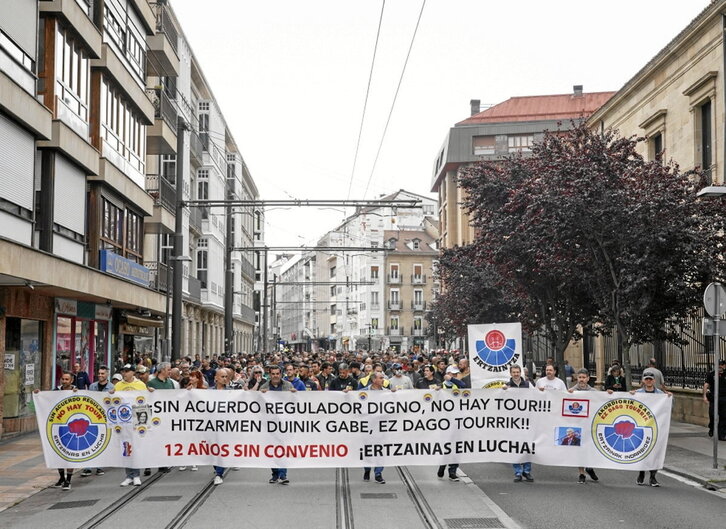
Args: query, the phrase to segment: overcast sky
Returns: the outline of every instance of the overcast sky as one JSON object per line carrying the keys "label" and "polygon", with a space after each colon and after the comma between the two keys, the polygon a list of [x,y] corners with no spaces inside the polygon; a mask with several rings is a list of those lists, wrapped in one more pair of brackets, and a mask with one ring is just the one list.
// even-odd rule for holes
{"label": "overcast sky", "polygon": [[[422,4],[420,0],[386,0],[377,53],[356,167],[352,171],[382,0],[170,0],[255,181],[263,199],[346,199],[352,174],[351,199],[368,199],[403,188],[421,194],[430,194],[433,161],[450,127],[470,114],[469,99],[480,99],[483,104],[495,104],[513,96],[569,93],[575,84],[583,84],[585,92],[617,90],[709,4],[708,0],[616,0],[604,1],[536,0],[427,0],[378,163],[373,166]],[[301,209],[269,211],[266,244],[278,246],[311,244],[342,220],[342,212]]]}

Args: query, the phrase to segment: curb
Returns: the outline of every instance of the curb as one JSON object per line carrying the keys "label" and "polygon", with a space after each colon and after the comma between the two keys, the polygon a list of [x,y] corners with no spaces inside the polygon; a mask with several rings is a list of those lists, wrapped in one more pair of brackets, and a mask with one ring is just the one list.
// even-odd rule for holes
{"label": "curb", "polygon": [[668,472],[690,480],[703,486],[703,487],[713,491],[717,491],[726,488],[726,480],[716,482],[710,481],[703,477],[672,467],[664,466],[663,470]]}

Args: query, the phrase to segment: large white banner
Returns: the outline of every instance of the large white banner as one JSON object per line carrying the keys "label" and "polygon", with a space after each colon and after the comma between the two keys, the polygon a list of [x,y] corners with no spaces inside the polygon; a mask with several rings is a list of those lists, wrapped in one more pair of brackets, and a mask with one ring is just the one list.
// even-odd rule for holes
{"label": "large white banner", "polygon": [[138,468],[195,464],[248,467],[347,467],[486,462],[531,462],[548,465],[600,467],[637,470],[662,468],[669,431],[672,399],[665,395],[592,392],[565,392],[512,389],[374,391],[336,392],[279,392],[180,390],[117,393],[49,391],[33,394],[46,464],[51,468],[114,467]]}
{"label": "large white banner", "polygon": [[472,388],[487,388],[500,387],[509,380],[509,368],[513,365],[523,366],[522,341],[521,323],[506,323],[504,324],[486,324],[468,325],[468,338],[471,381]]}

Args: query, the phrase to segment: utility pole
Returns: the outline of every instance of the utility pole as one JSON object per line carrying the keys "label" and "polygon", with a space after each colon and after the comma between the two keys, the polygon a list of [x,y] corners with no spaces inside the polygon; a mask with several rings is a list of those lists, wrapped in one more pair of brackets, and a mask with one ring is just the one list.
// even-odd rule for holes
{"label": "utility pole", "polygon": [[263,316],[262,325],[262,345],[263,353],[268,352],[268,326],[267,328],[269,303],[268,302],[268,252],[264,252],[264,269],[263,292],[263,302],[262,307],[263,311],[262,316]]}
{"label": "utility pole", "polygon": [[278,326],[276,310],[277,312],[276,299],[276,289],[277,275],[273,273],[272,287],[272,291],[271,314],[270,313],[271,323],[272,348],[276,350],[277,348],[277,324]]}
{"label": "utility pole", "polygon": [[183,193],[184,175],[183,156],[186,133],[188,126],[182,117],[178,117],[177,125],[176,168],[175,226],[173,256],[173,287],[172,310],[172,334],[171,361],[181,358],[182,309],[183,281],[183,265],[179,264],[183,253]]}
{"label": "utility pole", "polygon": [[[233,354],[233,338],[234,334],[233,323],[234,301],[234,275],[232,265],[232,250],[234,246],[232,225],[233,223],[232,206],[228,203],[225,209],[226,211],[225,266],[225,328],[224,351],[227,356]],[[233,200],[234,196],[234,179],[226,178],[227,200]]]}

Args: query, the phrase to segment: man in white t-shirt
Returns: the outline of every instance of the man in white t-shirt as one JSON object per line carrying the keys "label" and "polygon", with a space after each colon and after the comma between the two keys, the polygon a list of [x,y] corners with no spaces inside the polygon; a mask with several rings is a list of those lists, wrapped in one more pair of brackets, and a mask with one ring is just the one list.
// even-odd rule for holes
{"label": "man in white t-shirt", "polygon": [[561,379],[555,377],[555,369],[553,365],[546,365],[546,376],[538,379],[536,383],[536,388],[541,391],[548,390],[552,390],[567,391],[565,384]]}

